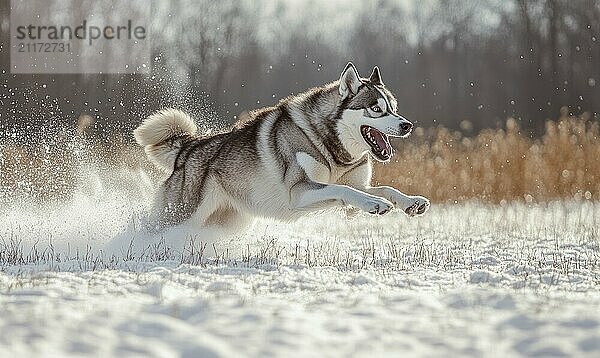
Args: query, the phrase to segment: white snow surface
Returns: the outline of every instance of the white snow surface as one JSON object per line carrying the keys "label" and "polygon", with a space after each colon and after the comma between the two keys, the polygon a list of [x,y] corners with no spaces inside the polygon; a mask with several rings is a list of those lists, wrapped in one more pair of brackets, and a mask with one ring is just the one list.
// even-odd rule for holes
{"label": "white snow surface", "polygon": [[[14,201],[0,208],[0,357],[106,356],[183,357],[333,357],[366,356],[414,357],[600,356],[600,204],[587,201],[530,205],[518,204],[495,206],[473,203],[433,206],[426,216],[411,219],[398,212],[381,217],[360,215],[350,220],[340,213],[320,213],[291,224],[261,220],[244,236],[228,238],[190,226],[152,235],[141,229],[140,220],[151,199],[151,190],[109,189],[98,183],[62,203],[35,205]],[[203,255],[197,251],[207,242]]]}

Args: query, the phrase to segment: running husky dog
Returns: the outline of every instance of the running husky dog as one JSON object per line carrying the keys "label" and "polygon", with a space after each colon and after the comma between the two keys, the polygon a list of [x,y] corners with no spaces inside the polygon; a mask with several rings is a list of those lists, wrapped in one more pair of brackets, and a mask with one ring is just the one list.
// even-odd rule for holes
{"label": "running husky dog", "polygon": [[349,62],[337,81],[282,100],[274,107],[263,108],[249,113],[249,119],[235,125],[231,131],[209,136],[199,136],[194,122],[186,113],[173,109],[165,109],[150,116],[134,132],[137,143],[144,147],[147,155],[152,162],[170,174],[159,190],[156,200],[156,221],[160,227],[174,225],[190,218],[203,226],[215,226],[235,231],[245,227],[256,216],[293,220],[309,212],[334,207],[353,207],[371,214],[382,215],[397,207],[410,216],[422,215],[430,205],[426,198],[419,196],[408,196],[390,186],[370,187],[372,171],[371,157],[380,162],[388,162],[393,153],[388,137],[407,137],[412,129],[412,124],[397,113],[397,101],[382,81],[379,69],[375,67],[369,79],[361,78],[353,64]]}

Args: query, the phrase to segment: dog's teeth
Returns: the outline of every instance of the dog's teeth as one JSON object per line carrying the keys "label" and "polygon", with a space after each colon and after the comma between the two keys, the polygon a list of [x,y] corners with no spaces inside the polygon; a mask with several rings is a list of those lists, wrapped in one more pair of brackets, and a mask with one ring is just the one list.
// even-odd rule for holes
{"label": "dog's teeth", "polygon": [[381,155],[386,155],[387,154],[385,149],[381,150]]}

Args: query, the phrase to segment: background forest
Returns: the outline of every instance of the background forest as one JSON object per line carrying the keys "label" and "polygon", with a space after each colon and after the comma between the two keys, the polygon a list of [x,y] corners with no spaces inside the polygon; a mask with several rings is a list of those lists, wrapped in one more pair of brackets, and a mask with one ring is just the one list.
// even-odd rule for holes
{"label": "background forest", "polygon": [[1,126],[33,126],[46,127],[50,124],[71,123],[82,114],[91,115],[100,127],[112,124],[111,131],[128,131],[147,114],[168,104],[183,107],[210,123],[229,124],[243,111],[271,104],[288,95],[336,79],[345,63],[352,59],[365,74],[373,65],[379,65],[387,85],[398,94],[400,112],[423,127],[442,125],[454,129],[473,131],[497,126],[509,117],[517,118],[520,127],[537,135],[542,134],[546,119],[556,119],[562,106],[575,115],[587,112],[596,117],[600,100],[600,39],[600,2],[593,0],[513,0],[509,1],[427,0],[417,2],[399,0],[333,1],[198,1],[152,2],[153,19],[149,19],[153,53],[151,75],[10,75],[9,34],[10,0],[0,0],[0,69]]}

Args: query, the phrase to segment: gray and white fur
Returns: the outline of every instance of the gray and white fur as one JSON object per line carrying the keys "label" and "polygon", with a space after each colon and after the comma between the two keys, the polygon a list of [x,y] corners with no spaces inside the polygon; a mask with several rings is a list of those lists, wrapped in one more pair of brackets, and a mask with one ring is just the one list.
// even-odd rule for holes
{"label": "gray and white fur", "polygon": [[294,220],[308,213],[334,207],[352,207],[373,215],[383,215],[396,208],[411,216],[423,214],[430,205],[426,198],[419,196],[409,196],[390,186],[371,187],[372,159],[384,162],[391,158],[393,151],[389,143],[389,137],[407,137],[411,132],[412,124],[397,113],[397,101],[383,83],[377,66],[368,79],[361,78],[353,63],[348,63],[338,81],[281,100],[277,105],[251,112],[246,120],[235,125],[230,131],[208,136],[199,136],[194,121],[186,114],[176,109],[166,109],[149,116],[134,132],[136,140],[144,149],[151,161],[170,174],[157,193],[155,209],[157,227],[176,225],[190,219],[204,226],[215,226],[235,232],[245,227],[256,217],[266,217],[284,220]]}

